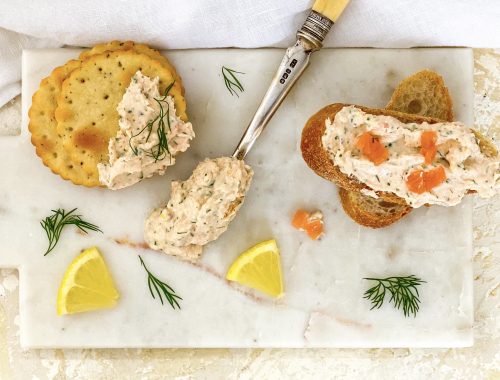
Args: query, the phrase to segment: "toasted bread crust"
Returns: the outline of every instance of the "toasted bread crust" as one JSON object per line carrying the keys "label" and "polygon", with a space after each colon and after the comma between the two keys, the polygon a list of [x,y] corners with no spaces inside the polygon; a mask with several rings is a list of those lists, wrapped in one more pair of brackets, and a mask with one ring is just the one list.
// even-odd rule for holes
{"label": "toasted bread crust", "polygon": [[366,227],[377,228],[385,227],[392,224],[412,211],[410,206],[393,203],[383,200],[372,198],[359,192],[346,190],[339,187],[339,194],[342,206],[347,215],[357,223]]}
{"label": "toasted bread crust", "polygon": [[[320,176],[328,180],[349,191],[359,191],[362,189],[372,190],[370,188],[353,177],[349,177],[340,170],[331,160],[322,143],[322,137],[326,130],[325,119],[333,120],[337,112],[349,104],[336,103],[325,107],[312,116],[306,124],[302,132],[301,147],[302,155],[308,166]],[[396,111],[381,109],[374,109],[356,105],[354,106],[365,112],[374,115],[382,115],[394,117],[404,123],[420,123],[427,122],[431,124],[441,122],[441,120],[417,115],[407,114]],[[406,201],[392,193],[386,192],[376,192],[379,197],[389,202],[406,205]]]}
{"label": "toasted bread crust", "polygon": [[422,70],[402,80],[394,92],[386,108],[391,110],[424,116],[428,116],[437,118],[448,121],[453,121],[453,106],[451,97],[442,77],[442,76],[430,70]]}
{"label": "toasted bread crust", "polygon": [[478,141],[478,144],[482,153],[486,155],[488,157],[493,158],[498,156],[498,151],[494,143],[483,135],[478,131],[474,129],[471,129],[475,136]]}

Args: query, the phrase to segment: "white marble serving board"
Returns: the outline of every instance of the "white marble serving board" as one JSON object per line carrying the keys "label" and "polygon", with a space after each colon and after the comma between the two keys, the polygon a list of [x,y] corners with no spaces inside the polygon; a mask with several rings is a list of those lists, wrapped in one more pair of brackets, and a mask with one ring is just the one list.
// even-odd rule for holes
{"label": "white marble serving board", "polygon": [[[255,169],[254,181],[245,204],[229,229],[218,241],[207,246],[200,265],[185,263],[159,253],[115,242],[122,239],[141,244],[143,221],[151,209],[168,199],[171,179],[186,179],[200,159],[231,154],[267,87],[284,52],[280,49],[171,51],[167,53],[184,80],[189,113],[197,135],[191,149],[178,158],[178,163],[165,177],[148,180],[126,190],[116,192],[75,186],[51,173],[36,156],[27,131],[27,111],[39,82],[56,66],[78,55],[78,49],[24,51],[23,61],[23,125],[20,137],[0,137],[1,186],[0,191],[0,267],[17,267],[20,272],[21,345],[28,347],[454,347],[471,345],[473,317],[471,251],[471,200],[455,208],[423,207],[395,225],[385,229],[373,230],[358,226],[343,213],[335,186],[310,172],[299,153],[300,132],[308,117],[324,105],[335,102],[351,102],[376,107],[385,106],[396,84],[407,75],[426,67],[442,73],[454,99],[456,117],[470,125],[473,121],[472,51],[468,49],[422,49],[400,50],[357,49],[326,49],[313,55],[311,65],[272,120],[246,161]],[[58,318],[55,311],[56,293],[65,269],[82,248],[96,245],[101,249],[122,297],[115,309]],[[275,237],[281,250],[286,296],[276,301],[226,282],[223,277],[229,265],[241,252],[257,242]],[[389,304],[370,312],[370,303],[362,298],[369,285],[362,277],[415,274],[428,282],[421,286],[421,309],[416,318],[406,318]],[[104,230],[104,234],[79,235],[72,227],[65,230],[57,247],[48,257],[43,257],[47,242],[39,221],[57,207],[78,208],[80,213]],[[322,210],[325,214],[326,236],[320,241],[312,241],[289,225],[292,214],[299,207]],[[151,299],[139,254],[155,274],[171,285],[183,298],[180,311]],[[244,94],[232,97],[225,88],[220,72],[223,65],[243,72]]]}

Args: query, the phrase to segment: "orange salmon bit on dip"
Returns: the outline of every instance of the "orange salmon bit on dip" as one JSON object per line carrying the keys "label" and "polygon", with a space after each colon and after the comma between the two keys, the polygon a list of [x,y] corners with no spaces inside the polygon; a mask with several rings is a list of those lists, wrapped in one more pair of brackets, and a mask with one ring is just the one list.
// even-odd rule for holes
{"label": "orange salmon bit on dip", "polygon": [[430,192],[434,188],[438,186],[443,183],[446,179],[446,174],[444,168],[440,166],[436,168],[428,171],[416,170],[410,173],[406,182],[409,190],[414,193],[421,194],[425,192]]}
{"label": "orange salmon bit on dip", "polygon": [[438,137],[437,133],[431,130],[427,130],[422,132],[421,137],[421,146],[420,153],[424,156],[425,160],[425,164],[429,165],[433,162],[437,152],[437,148],[436,144]]}
{"label": "orange salmon bit on dip", "polygon": [[312,240],[316,240],[320,238],[324,233],[323,222],[323,216],[321,212],[317,211],[311,214],[306,211],[302,209],[298,209],[294,215],[291,223],[293,227],[301,231],[305,231]]}
{"label": "orange salmon bit on dip", "polygon": [[357,141],[356,146],[363,154],[365,156],[376,165],[378,165],[387,160],[389,155],[388,151],[378,137],[374,135],[369,132],[364,132]]}

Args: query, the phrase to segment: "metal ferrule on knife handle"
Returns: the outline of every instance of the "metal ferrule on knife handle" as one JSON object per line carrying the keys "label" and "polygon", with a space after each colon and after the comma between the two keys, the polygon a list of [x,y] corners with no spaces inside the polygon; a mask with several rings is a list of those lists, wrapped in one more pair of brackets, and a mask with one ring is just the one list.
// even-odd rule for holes
{"label": "metal ferrule on knife handle", "polygon": [[321,49],[323,41],[333,24],[331,20],[312,10],[305,22],[297,33],[297,41],[294,46],[287,49],[284,57],[275,75],[254,116],[232,156],[242,160],[252,147],[255,141],[264,129],[280,105],[309,63],[311,53],[317,50]]}
{"label": "metal ferrule on knife handle", "polygon": [[322,47],[322,43],[326,36],[330,30],[334,23],[329,19],[320,14],[315,11],[311,11],[305,22],[302,26],[297,33],[297,38],[305,43],[309,44],[312,50],[318,50]]}

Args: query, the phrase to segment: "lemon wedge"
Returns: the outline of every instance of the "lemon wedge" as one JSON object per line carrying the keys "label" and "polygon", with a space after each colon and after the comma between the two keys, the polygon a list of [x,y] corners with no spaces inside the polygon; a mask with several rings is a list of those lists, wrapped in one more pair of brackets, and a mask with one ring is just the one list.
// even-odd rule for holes
{"label": "lemon wedge", "polygon": [[227,272],[226,279],[249,287],[263,292],[273,297],[280,297],[283,293],[283,282],[279,250],[274,239],[259,243],[241,254],[233,263]]}
{"label": "lemon wedge", "polygon": [[72,261],[65,274],[59,288],[57,299],[57,314],[60,315],[88,311],[105,308],[114,307],[119,296],[107,267],[101,254],[96,247],[92,247],[85,250]]}

